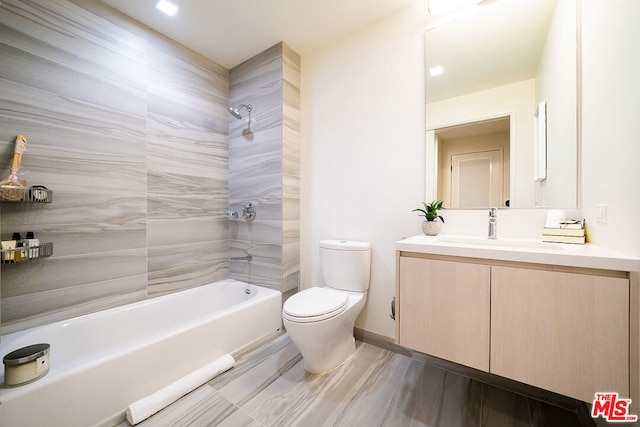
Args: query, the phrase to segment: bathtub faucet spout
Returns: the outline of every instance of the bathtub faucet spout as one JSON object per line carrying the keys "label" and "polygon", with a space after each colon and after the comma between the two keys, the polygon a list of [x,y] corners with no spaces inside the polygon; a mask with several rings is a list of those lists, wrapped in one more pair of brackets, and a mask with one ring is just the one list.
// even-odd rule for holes
{"label": "bathtub faucet spout", "polygon": [[230,260],[244,260],[249,262],[253,261],[251,260],[253,259],[251,255],[246,255],[248,256],[235,257],[231,257]]}

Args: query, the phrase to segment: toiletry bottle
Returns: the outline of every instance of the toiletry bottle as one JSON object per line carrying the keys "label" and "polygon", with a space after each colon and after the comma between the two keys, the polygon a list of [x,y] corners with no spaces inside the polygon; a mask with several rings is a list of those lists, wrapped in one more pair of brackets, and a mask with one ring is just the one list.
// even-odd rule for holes
{"label": "toiletry bottle", "polygon": [[39,243],[40,245],[39,239],[35,239],[33,231],[26,232],[26,238],[22,240],[24,246],[28,247],[27,255],[29,259],[37,259],[39,256]]}
{"label": "toiletry bottle", "polygon": [[15,262],[22,262],[28,260],[28,250],[22,248],[26,246],[25,241],[21,238],[21,234],[18,232],[14,232],[12,236],[12,240],[15,240],[16,244],[15,246],[16,250],[14,253],[14,258]]}
{"label": "toiletry bottle", "polygon": [[2,255],[2,261],[7,263],[14,262],[15,256],[16,240],[14,239],[12,240],[5,240],[0,242],[1,248],[3,250]]}
{"label": "toiletry bottle", "polygon": [[4,240],[0,242],[0,243],[2,251],[2,262],[5,263],[9,263],[14,261],[14,255],[15,243],[17,242],[10,240]]}

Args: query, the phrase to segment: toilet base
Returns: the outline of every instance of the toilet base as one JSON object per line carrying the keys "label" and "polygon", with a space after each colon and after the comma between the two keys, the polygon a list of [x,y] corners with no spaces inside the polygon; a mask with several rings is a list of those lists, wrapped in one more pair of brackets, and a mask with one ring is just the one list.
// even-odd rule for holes
{"label": "toilet base", "polygon": [[300,352],[304,360],[304,367],[306,371],[315,374],[327,373],[342,365],[355,351],[354,327],[356,318],[364,306],[366,299],[366,292],[361,293],[349,293],[349,304],[347,309],[333,317],[319,321],[309,322],[298,322],[283,312],[283,323],[289,336]]}
{"label": "toilet base", "polygon": [[353,335],[353,322],[336,322],[332,319],[311,324],[301,324],[289,321],[285,318],[283,322],[288,334],[293,342],[300,351],[304,361],[304,368],[309,372],[315,374],[325,373],[339,367],[355,352],[355,339]]}
{"label": "toilet base", "polygon": [[315,374],[326,374],[334,371],[338,369],[354,355],[356,350],[355,345],[355,338],[353,338],[352,344],[348,352],[344,356],[341,352],[340,357],[335,356],[331,358],[331,363],[326,363],[318,362],[312,358],[311,363],[308,362],[310,358],[303,355],[304,369],[310,373]]}

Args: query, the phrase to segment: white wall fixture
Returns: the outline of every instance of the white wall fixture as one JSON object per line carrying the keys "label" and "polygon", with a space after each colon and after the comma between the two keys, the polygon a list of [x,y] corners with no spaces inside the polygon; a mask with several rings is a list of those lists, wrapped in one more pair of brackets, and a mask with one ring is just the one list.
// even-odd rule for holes
{"label": "white wall fixture", "polygon": [[534,118],[534,176],[536,182],[544,181],[547,177],[547,150],[546,137],[547,133],[546,118],[546,102],[539,102]]}
{"label": "white wall fixture", "polygon": [[167,0],[161,0],[156,4],[156,8],[163,12],[164,13],[169,16],[174,16],[180,8],[175,4]]}
{"label": "white wall fixture", "polygon": [[595,215],[596,222],[603,223],[607,223],[607,205],[605,204],[596,204],[595,207]]}
{"label": "white wall fixture", "polygon": [[444,68],[442,65],[438,65],[436,66],[430,67],[428,71],[429,71],[429,75],[430,77],[434,77],[440,75],[444,73]]}

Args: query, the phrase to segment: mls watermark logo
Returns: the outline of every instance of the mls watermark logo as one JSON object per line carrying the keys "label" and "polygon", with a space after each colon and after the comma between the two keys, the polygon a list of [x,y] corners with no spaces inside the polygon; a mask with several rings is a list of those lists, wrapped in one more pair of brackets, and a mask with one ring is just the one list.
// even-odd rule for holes
{"label": "mls watermark logo", "polygon": [[619,398],[618,393],[612,392],[607,393],[597,393],[596,392],[591,414],[593,418],[597,418],[601,416],[609,422],[635,422],[638,420],[638,416],[629,414],[629,407],[631,403],[631,399]]}

